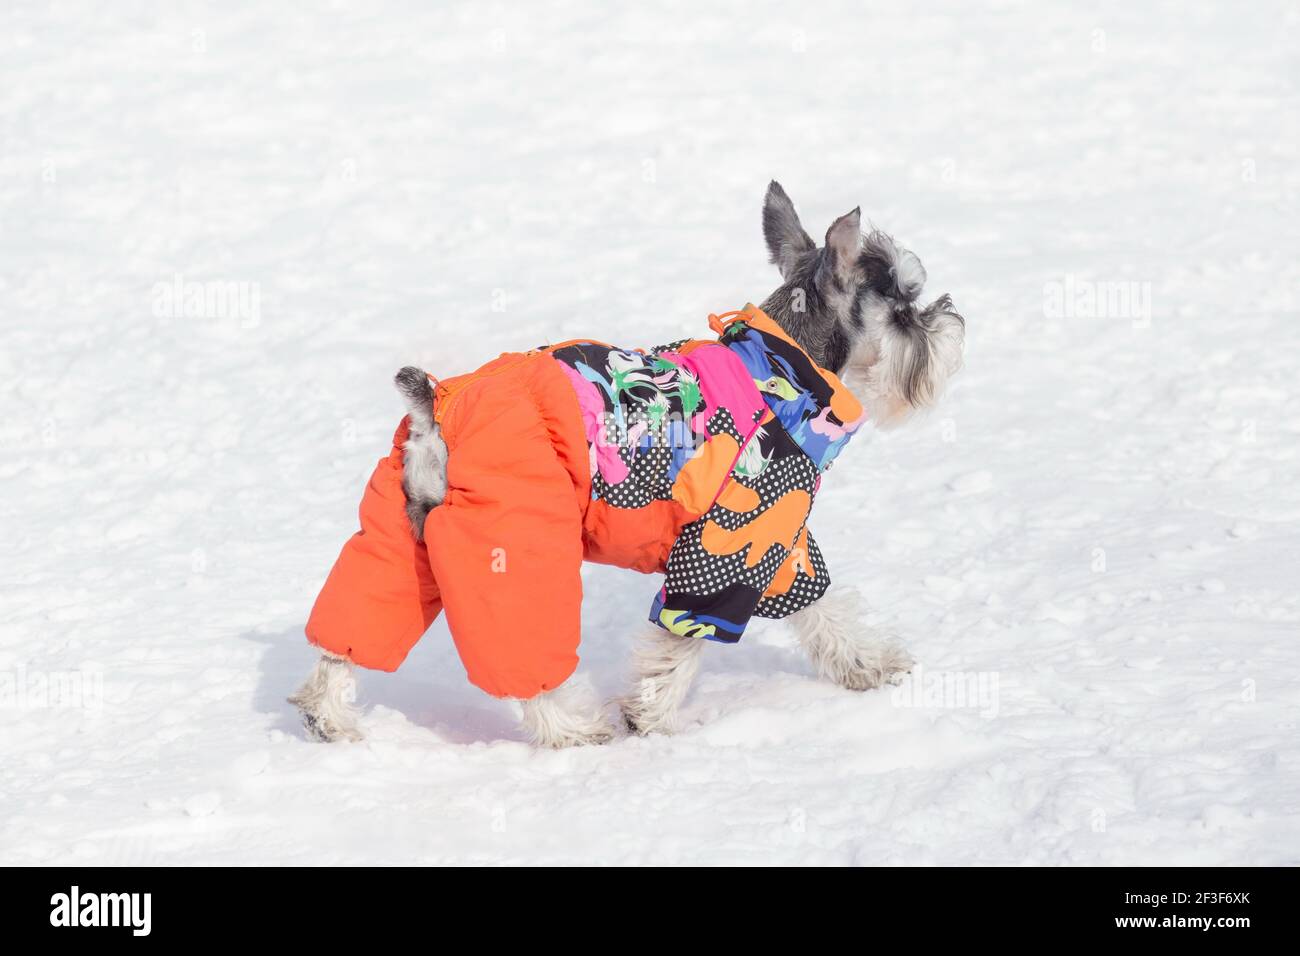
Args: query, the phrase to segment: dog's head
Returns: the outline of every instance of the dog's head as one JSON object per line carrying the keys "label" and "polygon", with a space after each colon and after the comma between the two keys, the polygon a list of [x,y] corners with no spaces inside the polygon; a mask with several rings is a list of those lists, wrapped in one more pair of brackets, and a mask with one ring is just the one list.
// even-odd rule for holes
{"label": "dog's head", "polygon": [[915,410],[935,405],[950,376],[961,367],[965,323],[946,293],[925,307],[917,304],[927,275],[918,258],[880,230],[862,234],[859,208],[835,220],[826,233],[825,244],[820,249],[803,228],[792,202],[779,183],[769,184],[763,211],[763,229],[771,260],[780,271],[783,282],[760,306],[819,364],[840,376],[867,408],[870,418],[880,428],[903,423]]}

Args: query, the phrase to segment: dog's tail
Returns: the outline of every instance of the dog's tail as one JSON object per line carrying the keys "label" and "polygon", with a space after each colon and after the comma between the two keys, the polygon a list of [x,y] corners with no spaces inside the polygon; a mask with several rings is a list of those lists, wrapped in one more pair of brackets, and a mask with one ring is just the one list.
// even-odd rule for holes
{"label": "dog's tail", "polygon": [[416,366],[406,366],[395,375],[394,382],[406,401],[409,414],[409,437],[403,447],[403,467],[402,486],[407,499],[407,512],[413,535],[417,541],[423,540],[423,526],[428,513],[442,502],[446,493],[447,449],[439,427],[433,420],[433,394],[428,375]]}
{"label": "dog's tail", "polygon": [[406,366],[399,370],[394,377],[394,383],[406,401],[410,417],[411,432],[427,433],[432,429],[433,423],[432,414],[433,395],[428,376],[424,371],[414,366]]}

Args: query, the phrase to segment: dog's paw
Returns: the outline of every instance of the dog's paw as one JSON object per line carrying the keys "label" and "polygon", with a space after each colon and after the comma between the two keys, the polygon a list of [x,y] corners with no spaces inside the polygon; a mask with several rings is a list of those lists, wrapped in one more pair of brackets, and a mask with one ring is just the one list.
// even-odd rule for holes
{"label": "dog's paw", "polygon": [[615,729],[602,719],[594,718],[590,721],[561,728],[556,728],[536,741],[539,746],[555,749],[562,749],[572,747],[604,745],[615,737]]}
{"label": "dog's paw", "polygon": [[300,712],[308,738],[320,742],[332,742],[340,740],[360,741],[362,737],[358,724],[358,712],[355,705],[356,685],[351,673],[351,664],[343,658],[325,652],[313,668],[304,684],[286,700]]}
{"label": "dog's paw", "polygon": [[619,709],[619,714],[625,729],[630,734],[644,736],[647,731],[643,731],[639,722],[635,714],[629,711],[625,705],[620,704]]}
{"label": "dog's paw", "polygon": [[542,748],[559,749],[571,747],[600,745],[608,742],[615,737],[615,728],[600,709],[592,702],[574,702],[572,694],[551,692],[523,701],[523,726],[528,736],[535,745]]}
{"label": "dog's paw", "polygon": [[615,701],[624,727],[629,734],[637,736],[645,736],[656,733],[673,734],[677,728],[674,716],[663,714],[659,708],[647,707],[640,698],[630,697]]}
{"label": "dog's paw", "polygon": [[653,731],[653,727],[640,714],[625,701],[618,702],[619,714],[625,729],[630,735],[644,736]]}
{"label": "dog's paw", "polygon": [[355,742],[362,740],[363,736],[358,728],[354,725],[342,725],[327,718],[304,709],[300,709],[302,722],[308,738],[313,741],[323,743],[329,743],[345,740]]}
{"label": "dog's paw", "polygon": [[900,685],[905,677],[910,673],[915,665],[915,659],[905,650],[900,646],[892,645],[893,657],[887,662],[884,671],[884,682],[895,686]]}
{"label": "dog's paw", "polygon": [[854,654],[851,663],[840,671],[837,682],[848,689],[856,691],[867,691],[886,685],[899,685],[914,665],[913,657],[900,645],[892,641],[873,645],[869,650]]}

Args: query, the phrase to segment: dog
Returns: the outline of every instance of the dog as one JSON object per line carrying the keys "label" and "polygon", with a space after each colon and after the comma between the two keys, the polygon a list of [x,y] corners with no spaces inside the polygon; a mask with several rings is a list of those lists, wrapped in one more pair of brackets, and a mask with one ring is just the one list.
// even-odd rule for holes
{"label": "dog", "polygon": [[947,294],[920,305],[926,273],[918,257],[878,229],[863,231],[859,207],[833,221],[819,247],[805,230],[787,193],[773,180],[763,201],[762,234],[782,282],[759,306],[710,318],[718,338],[631,352],[586,340],[505,356],[473,374],[435,385],[422,369],[404,367],[394,379],[409,408],[388,459],[381,461],[362,502],[362,532],[346,545],[308,621],[308,638],[323,654],[291,702],[300,709],[309,736],[324,741],[361,739],[351,667],[394,669],[443,607],[470,680],[493,695],[521,700],[525,733],[540,747],[605,743],[618,732],[596,702],[583,699],[566,680],[577,663],[577,567],[584,558],[667,575],[644,633],[633,647],[633,690],[616,702],[626,733],[672,733],[707,639],[734,643],[750,615],[787,618],[821,677],[858,692],[900,680],[913,664],[903,647],[863,626],[854,590],[834,587],[805,522],[825,470],[863,420],[883,429],[897,428],[936,403],[962,363],[965,323]]}

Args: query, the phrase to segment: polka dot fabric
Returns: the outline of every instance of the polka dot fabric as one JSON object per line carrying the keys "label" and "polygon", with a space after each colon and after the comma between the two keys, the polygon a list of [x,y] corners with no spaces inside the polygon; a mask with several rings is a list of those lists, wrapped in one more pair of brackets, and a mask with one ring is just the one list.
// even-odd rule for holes
{"label": "polka dot fabric", "polygon": [[[551,355],[572,368],[592,447],[592,498],[613,509],[636,511],[657,502],[672,501],[682,469],[693,468],[689,494],[675,499],[681,503],[700,499],[700,478],[717,469],[717,493],[702,514],[682,526],[667,555],[664,582],[652,606],[650,619],[676,634],[737,642],[751,616],[781,618],[808,606],[824,593],[830,581],[822,553],[804,527],[825,467],[857,425],[834,414],[854,406],[835,390],[839,381],[818,367],[761,312],[747,310],[748,317],[721,329],[721,345],[684,340],[641,353],[588,342],[556,348]],[[725,436],[730,442],[712,447],[727,450],[701,459],[702,450]],[[701,360],[702,349],[715,350]],[[704,373],[725,376],[721,382]]]}

